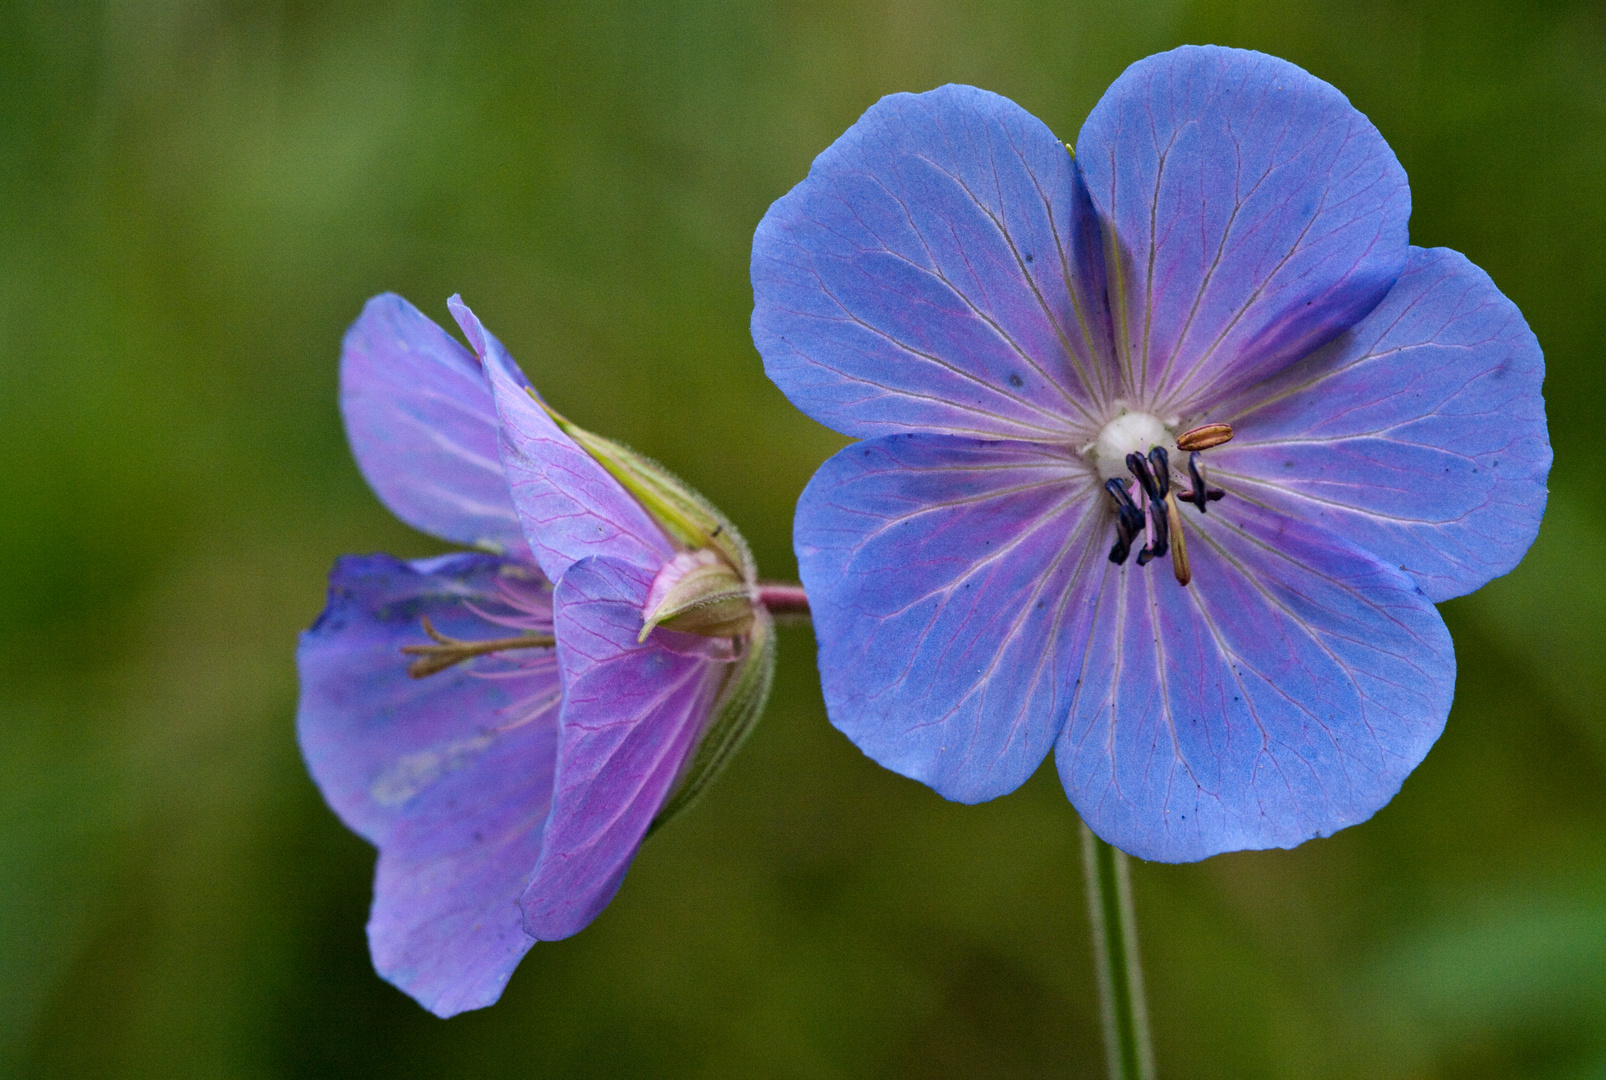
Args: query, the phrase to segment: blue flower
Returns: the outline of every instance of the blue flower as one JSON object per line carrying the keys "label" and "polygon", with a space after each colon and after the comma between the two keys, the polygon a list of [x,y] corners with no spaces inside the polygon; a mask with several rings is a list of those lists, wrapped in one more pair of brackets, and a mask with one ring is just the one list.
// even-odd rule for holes
{"label": "blue flower", "polygon": [[773,663],[773,625],[758,597],[752,560],[736,531],[702,500],[650,462],[553,416],[502,347],[454,296],[450,306],[474,349],[472,354],[399,296],[374,297],[345,337],[341,369],[341,405],[355,457],[377,495],[404,521],[441,538],[490,550],[405,563],[384,555],[342,558],[331,573],[328,608],[300,640],[298,736],[309,770],[340,819],[380,849],[368,935],[378,973],[440,1016],[490,1005],[533,943],[576,934],[612,899],[649,828],[682,808],[719,769],[763,708]]}
{"label": "blue flower", "polygon": [[1230,850],[1292,845],[1366,819],[1388,801],[1440,734],[1454,693],[1454,649],[1433,603],[1472,591],[1518,563],[1539,527],[1550,459],[1541,392],[1543,355],[1518,310],[1461,254],[1408,245],[1409,190],[1402,168],[1376,129],[1334,88],[1280,59],[1238,50],[1188,47],[1139,61],[1112,85],[1084,124],[1074,151],[1008,99],[962,85],[884,98],[817,159],[807,178],[769,210],[754,238],[752,332],[770,378],[807,414],[859,441],[819,469],[799,503],[794,539],[815,622],[825,696],[832,722],[878,762],[965,803],[991,799],[1021,785],[1052,748],[1068,797],[1096,834],[1141,858],[1183,862]]}

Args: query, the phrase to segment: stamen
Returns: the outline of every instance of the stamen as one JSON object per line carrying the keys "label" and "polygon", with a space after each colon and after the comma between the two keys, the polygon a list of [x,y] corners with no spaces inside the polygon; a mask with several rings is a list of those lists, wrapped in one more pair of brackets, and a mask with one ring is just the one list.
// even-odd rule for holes
{"label": "stamen", "polygon": [[1176,444],[1179,450],[1190,452],[1208,449],[1229,442],[1235,436],[1232,427],[1225,423],[1211,423],[1190,429],[1177,437]]}
{"label": "stamen", "polygon": [[1165,500],[1167,517],[1173,538],[1171,553],[1172,564],[1175,577],[1179,585],[1187,586],[1191,579],[1191,568],[1189,562],[1179,507],[1174,493],[1168,493]]}
{"label": "stamen", "polygon": [[551,635],[522,635],[517,637],[471,642],[451,638],[436,631],[428,617],[424,616],[421,620],[424,632],[438,644],[402,646],[402,654],[422,657],[408,666],[408,674],[417,680],[447,669],[457,664],[477,656],[512,649],[551,647],[556,643]]}
{"label": "stamen", "polygon": [[1150,460],[1135,452],[1128,454],[1127,461],[1129,469],[1137,479],[1149,501],[1152,510],[1148,523],[1151,541],[1137,556],[1137,565],[1144,567],[1151,559],[1165,555],[1168,545],[1168,532],[1163,503],[1169,484],[1169,470],[1166,453],[1162,447],[1153,447],[1150,455],[1157,468],[1150,469]]}
{"label": "stamen", "polygon": [[1133,501],[1124,484],[1119,479],[1109,479],[1104,485],[1114,501],[1118,514],[1117,526],[1118,540],[1109,553],[1109,560],[1119,565],[1124,563],[1130,552],[1131,543],[1144,528],[1144,514]]}
{"label": "stamen", "polygon": [[1154,475],[1150,470],[1147,459],[1141,454],[1134,452],[1127,455],[1126,462],[1129,470],[1138,481],[1148,499],[1153,502],[1158,502],[1162,497],[1161,493]]}
{"label": "stamen", "polygon": [[1154,558],[1164,556],[1168,550],[1168,521],[1163,501],[1154,501],[1149,519],[1153,540],[1138,555],[1136,562],[1141,567]]}
{"label": "stamen", "polygon": [[1198,452],[1192,452],[1189,458],[1189,472],[1193,490],[1181,494],[1184,500],[1193,502],[1202,514],[1207,511],[1207,501],[1218,501],[1224,497],[1225,492],[1218,489],[1207,489],[1198,466]]}
{"label": "stamen", "polygon": [[1150,449],[1148,457],[1151,470],[1155,477],[1159,494],[1163,499],[1170,490],[1170,483],[1168,454],[1164,447],[1156,446]]}

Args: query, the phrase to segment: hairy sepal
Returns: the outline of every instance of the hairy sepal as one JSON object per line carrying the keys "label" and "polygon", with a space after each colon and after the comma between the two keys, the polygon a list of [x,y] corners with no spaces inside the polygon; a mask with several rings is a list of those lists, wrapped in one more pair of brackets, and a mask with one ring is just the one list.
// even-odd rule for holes
{"label": "hairy sepal", "polygon": [[719,774],[739,749],[762,714],[772,686],[776,653],[774,620],[766,609],[757,606],[754,612],[745,655],[734,664],[714,709],[708,728],[670,796],[648,830],[648,837],[693,803],[701,793]]}
{"label": "hairy sepal", "polygon": [[531,390],[531,395],[566,435],[593,457],[631,493],[676,543],[688,549],[711,548],[721,553],[748,581],[756,580],[756,566],[748,546],[733,525],[708,500],[660,464],[618,442],[585,430],[555,411]]}

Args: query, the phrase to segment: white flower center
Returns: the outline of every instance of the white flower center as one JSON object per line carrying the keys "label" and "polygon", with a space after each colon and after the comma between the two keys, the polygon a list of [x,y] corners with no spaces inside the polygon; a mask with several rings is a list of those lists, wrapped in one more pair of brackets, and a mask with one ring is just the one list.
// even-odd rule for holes
{"label": "white flower center", "polygon": [[1174,459],[1178,453],[1173,434],[1157,416],[1142,412],[1125,412],[1106,425],[1100,432],[1096,440],[1085,452],[1092,457],[1102,480],[1119,479],[1130,481],[1132,477],[1126,465],[1127,455],[1131,453],[1146,455],[1155,446],[1162,446]]}

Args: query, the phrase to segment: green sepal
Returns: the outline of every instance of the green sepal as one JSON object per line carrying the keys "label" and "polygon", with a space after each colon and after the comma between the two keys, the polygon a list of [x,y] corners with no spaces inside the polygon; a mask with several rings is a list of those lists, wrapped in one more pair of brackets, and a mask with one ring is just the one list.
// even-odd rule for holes
{"label": "green sepal", "polygon": [[695,753],[685,767],[671,795],[650,826],[647,835],[651,835],[695,801],[705,787],[714,780],[745,740],[763,712],[772,686],[776,651],[774,621],[766,609],[757,606],[744,655],[734,663],[712,712],[712,719],[700,739]]}
{"label": "green sepal", "polygon": [[719,552],[749,581],[756,579],[757,568],[748,546],[732,524],[708,500],[660,464],[615,441],[589,432],[561,416],[530,389],[531,396],[562,430],[615,477],[655,519],[673,541],[687,549],[712,548]]}

